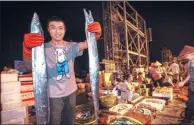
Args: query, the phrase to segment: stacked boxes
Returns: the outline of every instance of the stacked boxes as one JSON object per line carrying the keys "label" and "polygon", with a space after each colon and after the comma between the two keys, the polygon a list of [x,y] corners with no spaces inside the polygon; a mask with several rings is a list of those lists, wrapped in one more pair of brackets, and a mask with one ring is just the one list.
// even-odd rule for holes
{"label": "stacked boxes", "polygon": [[2,72],[1,73],[0,79],[1,93],[1,124],[19,124],[17,123],[23,124],[21,123],[25,124],[28,123],[28,113],[26,105],[22,103],[20,90],[21,88],[21,83],[18,79],[18,72],[14,71],[10,72],[4,71]]}
{"label": "stacked boxes", "polygon": [[[29,74],[23,74],[18,76],[18,78],[21,83],[21,96],[22,102],[28,106],[30,106],[34,105],[34,99],[33,86],[33,82],[32,73],[27,73]],[[20,73],[24,73],[31,72],[31,68],[29,64],[26,61],[16,60],[14,62],[14,68],[18,70]]]}
{"label": "stacked boxes", "polygon": [[34,97],[33,86],[32,75],[31,73],[29,74],[19,75],[19,80],[21,83],[21,96],[22,102],[28,106],[33,106],[34,104],[34,99],[35,101]]}
{"label": "stacked boxes", "polygon": [[35,106],[35,100],[34,93],[33,84],[32,73],[28,73],[30,74],[19,75],[19,80],[21,83],[21,90],[20,88],[21,94],[21,99],[23,104],[27,105],[28,109],[29,117],[29,122],[33,124],[36,123],[36,117],[35,119],[36,112],[35,114],[35,109],[34,104]]}

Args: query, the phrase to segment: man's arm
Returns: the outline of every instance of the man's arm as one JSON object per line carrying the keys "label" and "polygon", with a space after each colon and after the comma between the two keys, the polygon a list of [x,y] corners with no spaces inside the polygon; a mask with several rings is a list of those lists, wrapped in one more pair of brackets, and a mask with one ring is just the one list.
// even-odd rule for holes
{"label": "man's arm", "polygon": [[184,86],[185,82],[186,84],[190,78],[190,74],[188,72],[187,78],[186,76],[185,80],[181,81],[183,82],[178,83],[179,88],[180,87]]}
{"label": "man's arm", "polygon": [[79,45],[80,50],[79,48],[79,50],[80,52],[88,48],[88,44],[86,40],[84,42],[80,42]]}
{"label": "man's arm", "polygon": [[184,78],[186,79],[181,82],[184,84],[187,82],[188,82],[189,78],[190,80],[190,75],[188,71],[190,65],[190,63],[189,61],[187,67],[187,71],[188,73],[186,74],[188,74],[186,78]]}
{"label": "man's arm", "polygon": [[187,78],[186,76],[185,80],[182,81],[185,85],[186,81],[187,83],[190,78],[190,74],[188,72]]}

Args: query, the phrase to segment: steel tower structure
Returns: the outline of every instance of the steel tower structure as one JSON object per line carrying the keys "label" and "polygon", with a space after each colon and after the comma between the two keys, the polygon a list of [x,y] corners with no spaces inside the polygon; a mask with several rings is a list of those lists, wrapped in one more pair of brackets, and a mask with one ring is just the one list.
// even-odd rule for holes
{"label": "steel tower structure", "polygon": [[115,60],[116,70],[130,69],[130,66],[137,65],[148,65],[149,63],[149,51],[148,40],[149,38],[151,42],[151,32],[147,32],[152,30],[146,28],[146,22],[137,12],[127,1],[107,1],[102,3],[103,9],[103,13],[104,43],[105,59],[108,60]]}

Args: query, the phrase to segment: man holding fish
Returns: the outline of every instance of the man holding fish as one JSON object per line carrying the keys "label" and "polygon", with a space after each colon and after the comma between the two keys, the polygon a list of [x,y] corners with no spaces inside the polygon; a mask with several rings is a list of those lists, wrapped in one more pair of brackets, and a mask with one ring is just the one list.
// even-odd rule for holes
{"label": "man holding fish", "polygon": [[[39,34],[35,33],[27,33],[24,35],[23,48],[23,53],[26,58],[31,59],[32,57],[32,47],[40,46],[43,42],[45,46],[45,52],[47,72],[48,86],[49,97],[50,105],[50,124],[74,124],[74,114],[76,102],[76,93],[77,87],[75,78],[74,67],[74,62],[75,58],[82,55],[84,50],[88,48],[87,41],[77,43],[75,42],[70,42],[64,41],[64,37],[66,32],[66,26],[63,20],[58,17],[54,16],[49,18],[47,27],[52,41],[45,43],[44,42],[44,37]],[[87,32],[91,32],[96,34],[96,40],[100,39],[101,33],[101,27],[98,22],[94,22],[89,24],[87,28]]]}

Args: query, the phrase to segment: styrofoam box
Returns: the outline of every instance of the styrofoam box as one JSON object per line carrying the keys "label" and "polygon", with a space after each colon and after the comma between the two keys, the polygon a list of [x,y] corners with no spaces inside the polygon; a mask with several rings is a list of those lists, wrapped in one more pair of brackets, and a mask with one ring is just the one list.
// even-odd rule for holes
{"label": "styrofoam box", "polygon": [[21,101],[21,96],[20,92],[14,92],[12,93],[7,93],[1,94],[1,103],[6,103],[14,101]]}
{"label": "styrofoam box", "polygon": [[2,102],[1,107],[2,111],[6,111],[11,110],[22,107],[23,106],[22,101],[11,101],[13,102],[3,103]]}
{"label": "styrofoam box", "polygon": [[34,98],[34,92],[27,92],[25,93],[21,93],[21,99],[23,100],[31,98]]}
{"label": "styrofoam box", "polygon": [[25,118],[19,118],[17,119],[13,119],[4,123],[1,124],[29,124],[27,123]]}
{"label": "styrofoam box", "polygon": [[1,83],[4,82],[11,82],[18,81],[18,73],[16,72],[9,73],[5,72],[1,72],[1,79],[0,77]]}
{"label": "styrofoam box", "polygon": [[21,81],[33,81],[33,77],[19,77],[18,80]]}
{"label": "styrofoam box", "polygon": [[1,93],[8,93],[13,92],[11,93],[16,92],[20,92],[21,83],[18,81],[14,82],[2,82],[1,85]]}
{"label": "styrofoam box", "polygon": [[9,121],[13,119],[24,118],[28,117],[27,116],[27,109],[25,106],[23,107],[12,110],[6,111],[1,111],[1,122],[4,123]]}
{"label": "styrofoam box", "polygon": [[33,84],[31,85],[21,85],[21,92],[28,91],[33,91]]}
{"label": "styrofoam box", "polygon": [[33,99],[29,100],[22,101],[22,104],[27,106],[31,106],[35,105],[35,100]]}

